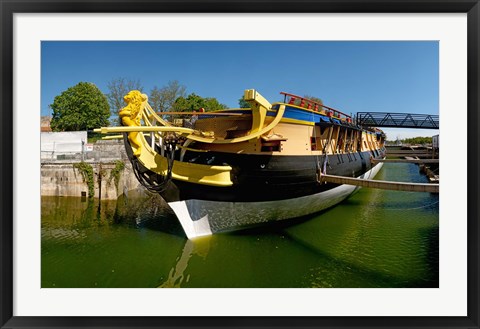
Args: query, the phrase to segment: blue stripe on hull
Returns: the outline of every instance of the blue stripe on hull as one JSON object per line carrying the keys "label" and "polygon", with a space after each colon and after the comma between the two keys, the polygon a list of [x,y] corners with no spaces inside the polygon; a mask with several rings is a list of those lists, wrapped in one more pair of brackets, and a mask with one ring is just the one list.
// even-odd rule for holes
{"label": "blue stripe on hull", "polygon": [[[286,105],[285,114],[284,112],[283,118],[309,122],[316,123],[322,122],[335,123],[341,123],[336,119],[330,118],[322,114],[312,111],[291,106]],[[268,112],[267,116],[274,116],[277,114],[273,112]]]}

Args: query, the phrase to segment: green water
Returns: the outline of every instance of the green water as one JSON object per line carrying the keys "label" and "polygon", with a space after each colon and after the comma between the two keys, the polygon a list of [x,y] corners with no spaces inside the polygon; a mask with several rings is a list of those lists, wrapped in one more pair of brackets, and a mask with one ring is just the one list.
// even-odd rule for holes
{"label": "green water", "polygon": [[[252,287],[438,287],[439,281],[439,221],[438,194],[361,189],[340,205],[292,225],[278,225],[251,231],[215,235],[192,242],[186,239],[175,219],[156,205],[149,207],[148,202],[138,207],[148,209],[150,215],[145,218],[138,216],[127,217],[122,214],[122,201],[95,203],[82,202],[80,198],[42,197],[42,236],[41,283],[43,288],[62,287],[201,287],[205,288]],[[426,182],[426,178],[418,173],[418,166],[413,164],[385,164],[375,179],[403,181]]]}

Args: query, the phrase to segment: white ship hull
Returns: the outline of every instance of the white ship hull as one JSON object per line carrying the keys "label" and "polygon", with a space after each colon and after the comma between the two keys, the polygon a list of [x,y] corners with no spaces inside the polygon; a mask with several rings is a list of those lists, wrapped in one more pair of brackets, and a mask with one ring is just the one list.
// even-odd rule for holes
{"label": "white ship hull", "polygon": [[[340,186],[312,195],[291,199],[257,202],[229,202],[198,200],[194,199],[169,203],[179,220],[188,238],[191,239],[202,236],[207,236],[215,233],[233,231],[277,221],[295,218],[319,212],[335,205],[344,200],[360,187],[350,185],[340,185]],[[383,164],[379,163],[358,178],[371,179],[378,173]]]}

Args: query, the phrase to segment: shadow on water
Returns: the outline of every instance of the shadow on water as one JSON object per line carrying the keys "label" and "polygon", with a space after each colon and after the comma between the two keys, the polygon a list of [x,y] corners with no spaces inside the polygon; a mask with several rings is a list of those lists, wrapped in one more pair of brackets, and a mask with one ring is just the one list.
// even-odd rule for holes
{"label": "shadow on water", "polygon": [[246,227],[240,230],[236,231],[227,232],[223,233],[233,236],[251,236],[255,235],[276,234],[284,234],[284,230],[292,226],[298,225],[309,221],[318,216],[320,216],[324,213],[329,211],[327,209],[312,215],[308,215],[300,217],[289,219],[282,220],[277,222],[272,222],[268,223],[260,224],[256,226]]}
{"label": "shadow on water", "polygon": [[427,228],[419,229],[418,232],[419,237],[424,243],[425,253],[424,262],[426,270],[429,275],[425,278],[416,283],[416,286],[421,287],[439,287],[439,231],[438,227]]}
{"label": "shadow on water", "polygon": [[42,197],[42,215],[44,223],[51,221],[58,221],[66,219],[70,219],[71,228],[78,229],[107,225],[125,226],[138,229],[145,228],[181,237],[186,237],[183,229],[168,205],[160,196],[140,190],[141,191],[130,191],[128,195],[121,194],[116,201],[68,197],[56,198]]}
{"label": "shadow on water", "polygon": [[[376,270],[370,266],[360,266],[356,263],[349,261],[333,255],[306,240],[294,234],[289,234],[288,232],[284,232],[285,237],[317,256],[322,258],[326,262],[331,264],[338,269],[348,269],[348,273],[354,273],[357,278],[357,281],[344,280],[343,283],[338,272],[337,275],[337,284],[331,287],[344,288],[356,288],[360,287],[381,288],[387,287],[392,288],[407,288],[411,287],[420,288],[434,288],[439,287],[438,274],[438,248],[436,257],[434,252],[424,260],[430,269],[429,273],[433,274],[433,277],[427,277],[419,279],[406,279],[394,273],[386,273],[386,271]],[[321,277],[325,275],[322,270],[316,279],[321,282],[325,279]],[[432,232],[428,232],[429,237]],[[359,281],[364,283],[359,285]]]}
{"label": "shadow on water", "polygon": [[126,194],[121,194],[117,200],[116,208],[113,219],[116,224],[125,224],[139,228],[146,228],[182,237],[186,237],[184,232],[174,213],[165,201],[158,194],[149,192],[143,189],[130,191]]}
{"label": "shadow on water", "polygon": [[[310,269],[312,273],[312,286],[323,287],[349,288],[364,287],[368,287],[372,288],[379,287],[401,288],[416,287],[438,287],[438,244],[435,248],[435,241],[439,241],[434,236],[435,229],[427,229],[419,231],[422,238],[432,244],[431,249],[425,253],[429,255],[425,260],[429,269],[429,273],[434,274],[436,273],[436,277],[427,277],[417,280],[406,279],[402,276],[398,276],[395,272],[388,273],[384,269],[376,270],[371,264],[367,263],[360,264],[341,257],[337,254],[332,253],[328,248],[322,248],[322,245],[317,244],[315,240],[296,230],[303,225],[309,226],[309,221],[314,221],[328,214],[329,210],[325,210],[317,214],[271,224],[266,226],[261,226],[249,228],[241,231],[229,232],[228,235],[234,237],[244,237],[249,238],[257,236],[264,236],[273,235],[285,237],[287,241],[293,245],[303,248],[303,250],[313,255],[322,265],[317,268],[315,266]],[[335,278],[332,278],[326,269],[336,268]],[[350,279],[351,276],[355,276],[355,280]]]}

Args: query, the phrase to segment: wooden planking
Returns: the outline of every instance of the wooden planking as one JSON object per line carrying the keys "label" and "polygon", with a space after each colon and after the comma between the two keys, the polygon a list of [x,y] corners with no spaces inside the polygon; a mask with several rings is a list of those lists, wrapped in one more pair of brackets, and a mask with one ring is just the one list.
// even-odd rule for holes
{"label": "wooden planking", "polygon": [[404,182],[397,182],[374,180],[340,176],[331,175],[325,174],[321,174],[321,182],[326,182],[338,184],[344,184],[364,187],[382,189],[401,191],[420,192],[439,193],[439,184],[408,183]]}

